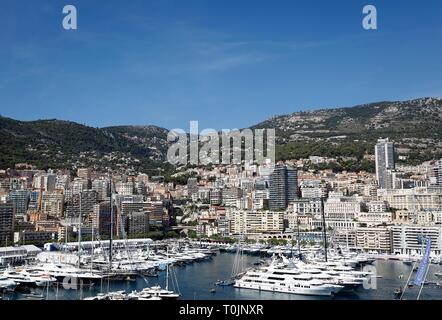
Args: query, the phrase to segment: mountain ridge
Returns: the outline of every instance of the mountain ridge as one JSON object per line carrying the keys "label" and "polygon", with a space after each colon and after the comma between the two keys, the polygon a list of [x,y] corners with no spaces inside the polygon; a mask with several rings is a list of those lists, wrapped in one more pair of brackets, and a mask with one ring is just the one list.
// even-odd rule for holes
{"label": "mountain ridge", "polygon": [[[351,107],[321,108],[271,117],[249,128],[265,128],[275,128],[277,133],[277,159],[303,158],[313,155],[343,158],[353,157],[357,161],[361,162],[365,155],[372,154],[375,141],[381,137],[389,137],[395,141],[402,160],[412,163],[442,157],[442,99],[434,97],[425,97],[411,100],[368,103]],[[15,163],[29,163],[41,168],[73,168],[83,166],[91,166],[97,169],[114,169],[146,172],[156,175],[173,168],[166,163],[167,148],[170,144],[167,140],[168,129],[153,125],[120,125],[97,128],[67,120],[49,119],[22,121],[0,116],[0,168],[13,167]]]}

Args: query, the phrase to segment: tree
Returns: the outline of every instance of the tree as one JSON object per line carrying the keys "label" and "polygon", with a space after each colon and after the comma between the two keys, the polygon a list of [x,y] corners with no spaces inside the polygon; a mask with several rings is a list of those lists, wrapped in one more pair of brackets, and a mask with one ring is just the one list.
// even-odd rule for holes
{"label": "tree", "polygon": [[187,236],[191,239],[196,239],[197,237],[197,232],[194,230],[189,230]]}

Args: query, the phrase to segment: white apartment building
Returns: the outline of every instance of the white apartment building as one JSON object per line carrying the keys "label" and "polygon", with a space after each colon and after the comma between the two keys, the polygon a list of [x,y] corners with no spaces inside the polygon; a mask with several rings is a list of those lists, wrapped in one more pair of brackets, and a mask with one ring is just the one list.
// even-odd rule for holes
{"label": "white apartment building", "polygon": [[318,198],[325,197],[327,194],[326,190],[324,188],[318,187],[301,187],[301,197],[304,198]]}
{"label": "white apartment building", "polygon": [[361,213],[361,203],[359,197],[333,197],[328,199],[325,203],[324,208],[324,213],[326,218],[333,219],[339,219],[343,220],[354,219]]}
{"label": "white apartment building", "polygon": [[391,223],[393,219],[393,213],[389,211],[388,203],[384,201],[371,201],[366,203],[366,205],[368,212],[363,211],[359,213],[357,218],[360,223],[364,223],[368,226],[374,226]]}
{"label": "white apartment building", "polygon": [[441,239],[441,232],[442,230],[440,226],[434,227],[411,225],[398,225],[392,227],[392,238],[393,252],[401,254],[422,254],[425,249],[425,242],[421,240],[424,238],[431,238],[432,243],[431,246],[432,255],[440,255],[442,246]]}
{"label": "white apartment building", "polygon": [[306,199],[296,199],[290,203],[289,202],[288,208],[288,212],[298,213],[301,214],[305,214],[320,215],[322,211],[322,200],[319,198],[308,198]]}
{"label": "white apartment building", "polygon": [[297,199],[290,203],[289,204],[286,214],[286,218],[288,222],[288,228],[292,230],[296,229],[298,225],[298,218],[299,220],[300,227],[305,228],[312,228],[312,223],[314,218],[321,219],[322,205],[322,200],[319,198],[307,198],[303,199]]}
{"label": "white apartment building", "polygon": [[405,209],[409,211],[432,210],[438,210],[442,208],[442,190],[429,188],[424,187],[424,188],[418,187],[420,188],[406,189],[378,189],[377,193],[378,199],[384,201],[388,202],[389,206],[396,209]]}
{"label": "white apartment building", "polygon": [[366,251],[376,251],[380,253],[391,253],[392,249],[391,236],[391,230],[386,227],[381,228],[365,227],[359,227],[356,231],[356,238],[357,246],[362,249]]}
{"label": "white apartment building", "polygon": [[[358,223],[354,220],[350,219],[345,220],[341,219],[334,219],[326,218],[325,221],[327,230],[329,228],[330,228],[336,231],[349,230],[355,229],[356,228]],[[314,218],[311,222],[311,229],[314,230],[320,228],[322,228],[323,224],[322,219],[318,218]]]}
{"label": "white apartment building", "polygon": [[229,213],[229,218],[231,221],[231,228],[230,233],[233,234],[245,234],[243,235],[262,233],[281,233],[283,230],[283,224],[284,214],[281,210],[281,212],[268,211],[236,210]]}
{"label": "white apartment building", "polygon": [[311,231],[314,218],[311,214],[304,214],[288,212],[286,215],[286,217],[288,224],[288,228],[293,231],[298,229],[298,224],[299,222],[299,228],[304,230],[307,229]]}
{"label": "white apartment building", "polygon": [[364,223],[368,226],[374,226],[378,225],[391,223],[393,219],[393,213],[391,212],[362,212],[360,213],[359,213],[357,218],[358,222],[363,223]]}
{"label": "white apartment building", "polygon": [[367,202],[366,204],[368,211],[373,213],[376,212],[385,212],[389,210],[388,203],[385,201],[369,201],[371,202]]}

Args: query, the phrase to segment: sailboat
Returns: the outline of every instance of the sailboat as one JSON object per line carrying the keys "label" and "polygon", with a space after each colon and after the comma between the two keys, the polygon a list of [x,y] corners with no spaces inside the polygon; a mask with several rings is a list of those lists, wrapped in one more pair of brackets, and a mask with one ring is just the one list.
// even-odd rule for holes
{"label": "sailboat", "polygon": [[419,301],[422,291],[423,287],[426,283],[425,279],[426,279],[429,268],[429,259],[431,251],[431,238],[427,237],[422,237],[422,245],[426,244],[425,251],[422,246],[422,258],[418,267],[414,281],[410,282],[410,280],[417,263],[417,260],[415,263],[405,285],[400,297],[401,301],[404,296],[407,287],[414,287],[412,286],[420,287],[417,298]]}
{"label": "sailboat", "polygon": [[[169,290],[169,276],[173,277],[172,278],[172,284],[177,286],[179,292],[178,283],[175,273],[169,271],[170,265],[171,264],[167,263],[166,270],[165,289],[162,289],[159,285],[148,288],[144,288],[141,292],[141,294],[147,294],[151,296],[152,297],[157,297],[163,299],[171,300],[178,299],[181,295],[180,293],[176,293],[173,291]],[[169,257],[168,247],[167,249],[167,257]]]}
{"label": "sailboat", "polygon": [[235,280],[239,279],[243,274],[244,267],[243,262],[243,254],[242,239],[241,237],[236,247],[236,251],[234,261],[230,278],[226,280],[218,280],[215,284],[215,285],[224,286],[232,286],[235,284]]}

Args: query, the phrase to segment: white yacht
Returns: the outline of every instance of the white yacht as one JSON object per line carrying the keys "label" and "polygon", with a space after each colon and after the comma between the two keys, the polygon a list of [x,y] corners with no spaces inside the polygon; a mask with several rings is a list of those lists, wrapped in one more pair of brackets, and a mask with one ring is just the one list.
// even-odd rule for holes
{"label": "white yacht", "polygon": [[297,269],[289,270],[283,270],[270,267],[259,270],[254,270],[246,272],[240,279],[235,281],[234,287],[241,288],[286,293],[304,295],[327,296],[333,296],[343,289],[345,286],[330,283],[314,278],[308,274],[301,274]]}
{"label": "white yacht", "polygon": [[175,293],[172,291],[165,289],[163,289],[159,286],[154,286],[152,287],[144,288],[141,292],[141,294],[146,294],[151,296],[152,297],[158,297],[162,299],[177,299],[181,296],[179,294]]}
{"label": "white yacht", "polygon": [[16,269],[9,269],[4,272],[2,277],[10,280],[21,286],[46,286],[56,281],[56,279],[52,277],[48,274],[43,272],[39,272],[34,270]]}
{"label": "white yacht", "polygon": [[17,285],[18,284],[14,281],[4,276],[0,276],[0,290],[14,291]]}
{"label": "white yacht", "polygon": [[125,291],[117,291],[113,292],[109,292],[105,294],[104,293],[100,293],[95,296],[85,298],[82,300],[129,300]]}
{"label": "white yacht", "polygon": [[39,271],[44,272],[57,279],[58,281],[62,281],[66,278],[79,279],[90,282],[100,281],[104,276],[95,272],[89,271],[91,270],[81,269],[77,268],[70,265],[60,264],[53,264],[49,263],[47,264],[43,264],[34,266],[29,270]]}

